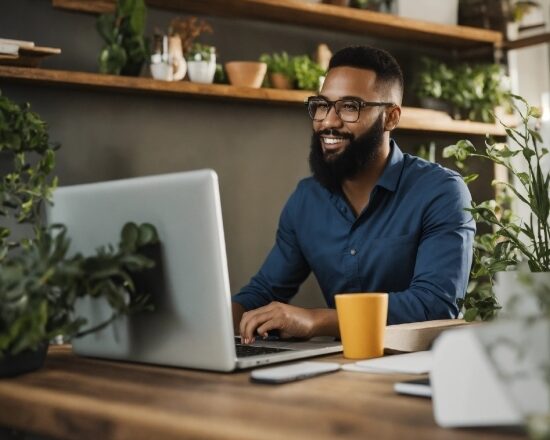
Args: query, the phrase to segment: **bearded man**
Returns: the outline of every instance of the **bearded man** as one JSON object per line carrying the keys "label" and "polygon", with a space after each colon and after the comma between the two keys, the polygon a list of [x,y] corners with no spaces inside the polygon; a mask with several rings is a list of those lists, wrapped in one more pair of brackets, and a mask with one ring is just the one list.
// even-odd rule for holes
{"label": "bearded man", "polygon": [[[252,343],[258,337],[267,337],[269,331],[278,330],[281,337],[307,338],[324,335],[339,336],[334,295],[345,292],[385,292],[389,294],[388,324],[395,324],[458,317],[457,299],[465,295],[471,263],[475,222],[465,208],[470,206],[471,196],[459,173],[402,152],[390,135],[399,123],[403,90],[403,75],[397,62],[388,52],[370,47],[346,47],[332,57],[320,95],[309,97],[306,104],[314,126],[309,159],[312,176],[301,181],[285,205],[280,218],[275,244],[259,271],[241,291],[232,298],[234,326],[244,343]],[[287,304],[312,271],[316,277],[328,307],[316,309],[301,308]]]}

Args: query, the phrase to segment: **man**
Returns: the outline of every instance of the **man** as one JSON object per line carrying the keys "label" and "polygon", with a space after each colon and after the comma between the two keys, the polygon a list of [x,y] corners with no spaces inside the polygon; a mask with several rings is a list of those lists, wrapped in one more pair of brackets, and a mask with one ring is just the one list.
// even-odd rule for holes
{"label": "man", "polygon": [[[389,135],[400,120],[404,78],[399,65],[388,52],[368,47],[349,47],[333,55],[320,95],[308,98],[307,107],[314,124],[309,161],[313,176],[301,181],[285,206],[281,215],[275,245],[258,273],[232,300],[234,324],[244,343],[251,343],[258,337],[266,337],[269,331],[278,329],[281,337],[309,337],[321,335],[339,335],[334,295],[345,292],[389,292],[388,324],[393,324],[456,317],[459,311],[455,301],[464,295],[470,270],[475,223],[465,208],[470,206],[470,194],[459,174],[402,152]],[[311,271],[315,274],[327,303],[328,309],[304,309],[287,304]]]}

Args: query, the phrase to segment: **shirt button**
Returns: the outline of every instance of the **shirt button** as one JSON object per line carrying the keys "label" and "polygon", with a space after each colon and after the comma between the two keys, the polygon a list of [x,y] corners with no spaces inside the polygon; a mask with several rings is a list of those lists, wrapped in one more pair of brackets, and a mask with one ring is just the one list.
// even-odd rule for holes
{"label": "shirt button", "polygon": [[354,256],[355,256],[357,252],[356,249],[351,249],[350,252],[351,255]]}

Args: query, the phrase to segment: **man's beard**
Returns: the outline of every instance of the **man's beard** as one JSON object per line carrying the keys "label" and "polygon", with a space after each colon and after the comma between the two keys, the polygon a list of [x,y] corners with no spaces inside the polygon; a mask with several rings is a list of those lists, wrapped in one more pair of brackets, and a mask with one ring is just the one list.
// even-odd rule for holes
{"label": "man's beard", "polygon": [[[329,190],[333,192],[339,191],[343,182],[355,178],[375,160],[381,149],[382,141],[384,132],[383,121],[383,114],[382,112],[368,131],[356,139],[350,133],[341,133],[336,130],[330,129],[314,132],[312,136],[309,163],[311,171],[315,179]],[[348,146],[342,151],[332,156],[325,156],[322,148],[321,139],[321,135],[333,135],[343,137],[350,140]]]}

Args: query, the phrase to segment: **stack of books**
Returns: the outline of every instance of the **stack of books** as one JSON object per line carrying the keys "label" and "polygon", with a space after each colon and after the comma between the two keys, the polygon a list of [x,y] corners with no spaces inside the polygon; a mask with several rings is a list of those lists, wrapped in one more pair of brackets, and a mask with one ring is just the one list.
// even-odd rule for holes
{"label": "stack of books", "polygon": [[60,54],[62,49],[47,47],[42,47],[36,46],[34,42],[4,38],[0,38],[0,64],[7,65],[12,65],[30,67],[37,67],[44,57]]}

